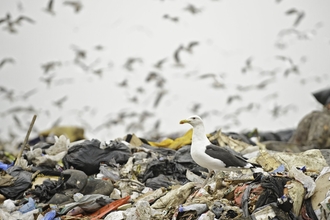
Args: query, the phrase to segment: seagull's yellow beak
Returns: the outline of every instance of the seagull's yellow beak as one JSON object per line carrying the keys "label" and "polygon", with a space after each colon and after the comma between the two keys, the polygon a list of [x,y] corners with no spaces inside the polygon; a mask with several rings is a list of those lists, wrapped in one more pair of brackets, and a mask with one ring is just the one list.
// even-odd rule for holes
{"label": "seagull's yellow beak", "polygon": [[180,124],[189,123],[189,120],[185,119],[184,119],[180,121]]}

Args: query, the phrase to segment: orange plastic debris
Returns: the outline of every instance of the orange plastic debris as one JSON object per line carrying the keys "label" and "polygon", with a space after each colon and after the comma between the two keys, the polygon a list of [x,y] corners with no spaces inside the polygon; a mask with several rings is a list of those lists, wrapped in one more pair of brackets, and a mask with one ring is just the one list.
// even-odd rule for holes
{"label": "orange plastic debris", "polygon": [[107,214],[112,211],[115,210],[120,206],[127,203],[130,198],[130,196],[126,196],[126,197],[117,200],[104,206],[95,212],[89,215],[89,217],[93,217],[90,219],[95,220],[100,219]]}

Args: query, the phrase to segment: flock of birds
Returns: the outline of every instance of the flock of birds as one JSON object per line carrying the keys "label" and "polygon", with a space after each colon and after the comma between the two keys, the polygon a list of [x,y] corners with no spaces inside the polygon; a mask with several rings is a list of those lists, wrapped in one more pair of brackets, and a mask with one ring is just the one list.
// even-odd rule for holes
{"label": "flock of birds", "polygon": [[[45,84],[47,89],[51,89],[55,86],[74,83],[74,78],[58,78],[56,73],[59,69],[64,68],[68,65],[74,65],[86,73],[94,75],[101,79],[103,75],[114,67],[114,63],[111,60],[106,66],[100,67],[98,57],[95,58],[93,62],[87,63],[86,59],[89,51],[81,48],[73,44],[70,49],[74,52],[73,59],[68,61],[62,60],[49,61],[40,65],[43,75],[39,78],[40,82]],[[168,80],[163,71],[164,67],[169,64],[173,67],[182,70],[185,68],[185,60],[182,59],[183,56],[193,56],[199,48],[203,46],[203,42],[195,41],[190,41],[178,45],[173,51],[172,55],[165,56],[153,64],[144,81],[147,85],[153,83],[156,90],[152,106],[154,109],[158,108],[169,90]],[[300,75],[299,63],[294,61],[292,58],[280,55],[273,58],[284,62],[282,66],[272,70],[265,70],[255,65],[253,56],[248,57],[242,65],[241,74],[248,74],[251,72],[260,72],[260,81],[247,86],[242,84],[236,86],[237,93],[229,95],[226,100],[226,105],[231,105],[235,103],[243,101],[243,93],[253,90],[264,90],[269,85],[275,82],[275,77],[281,72],[286,78],[291,74]],[[124,111],[105,119],[104,122],[96,126],[92,126],[85,120],[80,118],[82,124],[96,132],[105,129],[110,129],[118,125],[127,123],[127,119],[130,119],[126,127],[126,131],[146,131],[144,124],[148,119],[156,117],[150,110],[145,110],[139,113],[132,111]],[[3,26],[3,31],[7,31],[11,34],[17,34],[20,26],[25,23],[33,25],[38,21],[23,15],[17,17],[16,19],[12,18],[11,14],[7,13],[4,18],[0,18],[0,26]],[[11,115],[16,127],[23,131],[27,129],[27,123],[23,123],[19,116],[22,113],[29,113],[33,114],[38,111],[32,106],[28,105],[18,107],[14,107],[0,112],[0,117],[7,117]],[[4,100],[14,103],[19,100],[25,100],[28,104],[28,99],[39,92],[37,88],[30,89],[22,94],[5,86],[0,84],[0,97]],[[286,36],[295,32],[299,32],[299,38],[305,34],[306,36],[311,33],[315,34],[317,27],[312,32],[304,33],[296,29],[306,16],[305,12],[292,8],[283,13],[288,16],[296,16],[291,28],[278,34],[281,42]],[[228,86],[224,75],[216,73],[205,73],[199,75],[199,80],[211,80],[211,86],[215,89],[224,89]],[[232,120],[235,124],[239,124],[238,117],[242,112],[260,108],[260,104],[253,102],[246,105],[242,105],[230,114],[224,115],[224,118]],[[128,57],[121,67],[128,72],[138,71],[140,65],[144,65],[144,59],[141,57]],[[276,118],[291,111],[295,111],[296,107],[292,105],[284,106],[277,105],[269,112]],[[58,97],[51,102],[54,108],[62,110],[70,99],[68,95]],[[3,68],[20,63],[11,57],[2,57],[0,63],[0,75]],[[81,1],[73,1],[64,1],[63,5],[72,7],[75,13],[79,13],[83,8]],[[210,112],[201,112],[202,103],[194,103],[190,109],[191,113],[199,114],[205,118]],[[144,94],[144,86],[138,86],[135,91],[136,95],[128,98],[128,101],[139,104],[139,94]],[[55,0],[49,0],[43,11],[54,16],[56,13],[54,8]],[[204,9],[188,4],[183,10],[193,14],[203,13]],[[152,127],[148,131],[159,135],[161,120],[156,119]],[[180,17],[166,14],[162,18],[174,22],[180,22]],[[129,78],[126,78],[117,84],[118,87],[127,88],[129,84]],[[101,45],[97,45],[92,49],[95,51],[103,51],[105,46]],[[267,95],[267,99],[276,98],[276,93]],[[61,122],[60,117],[54,121],[53,125],[57,125]],[[14,128],[11,128],[10,137],[15,137]],[[92,108],[87,106],[83,111],[91,111]],[[265,76],[269,78],[261,79]]]}

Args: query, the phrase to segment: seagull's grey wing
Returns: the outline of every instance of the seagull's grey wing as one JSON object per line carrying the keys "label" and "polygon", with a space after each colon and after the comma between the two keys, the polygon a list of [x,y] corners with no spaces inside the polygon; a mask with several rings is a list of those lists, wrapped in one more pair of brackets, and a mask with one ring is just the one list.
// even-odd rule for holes
{"label": "seagull's grey wing", "polygon": [[244,167],[247,163],[246,159],[243,157],[237,152],[229,148],[216,146],[217,145],[210,144],[212,145],[207,145],[206,148],[205,153],[210,156],[216,159],[218,159],[222,161],[226,164],[226,167]]}

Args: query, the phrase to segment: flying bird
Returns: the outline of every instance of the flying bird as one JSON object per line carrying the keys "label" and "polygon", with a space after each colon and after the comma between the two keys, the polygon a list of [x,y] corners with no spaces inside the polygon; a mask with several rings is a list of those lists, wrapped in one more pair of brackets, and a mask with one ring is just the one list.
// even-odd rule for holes
{"label": "flying bird", "polygon": [[255,164],[249,163],[246,158],[237,152],[228,147],[223,147],[217,146],[211,143],[207,137],[205,131],[203,120],[198,115],[193,115],[186,119],[181,120],[180,123],[181,124],[189,123],[193,128],[192,140],[191,145],[191,155],[193,159],[196,163],[202,167],[207,168],[209,172],[207,177],[203,185],[204,187],[207,182],[210,176],[212,171],[216,171],[241,168],[254,168],[259,165]]}
{"label": "flying bird", "polygon": [[296,65],[290,57],[280,56],[276,56],[276,58],[283,61],[287,64],[288,68],[284,71],[284,75],[287,76],[292,73],[298,74],[300,73],[298,65]]}
{"label": "flying bird", "polygon": [[195,114],[197,114],[199,111],[201,107],[201,104],[199,103],[194,103],[190,109],[191,112]]}
{"label": "flying bird", "polygon": [[46,12],[52,15],[55,15],[55,13],[53,9],[53,6],[54,0],[49,0],[47,6],[44,10]]}
{"label": "flying bird", "polygon": [[6,22],[10,22],[11,20],[11,16],[8,12],[6,15],[7,16],[1,19],[0,20],[0,24]]}
{"label": "flying bird", "polygon": [[101,78],[102,78],[103,70],[102,68],[98,68],[100,69],[93,70],[92,73],[100,77]]}
{"label": "flying bird", "polygon": [[183,9],[193,14],[196,14],[201,12],[202,10],[191,4],[187,4],[189,5]]}
{"label": "flying bird", "polygon": [[7,58],[3,58],[0,62],[0,70],[5,64],[10,63],[14,64],[15,62],[16,61],[12,58],[8,57]]}
{"label": "flying bird", "polygon": [[167,92],[167,91],[163,89],[159,91],[158,90],[157,96],[154,102],[153,107],[156,108],[159,104],[161,100],[163,97]]}
{"label": "flying bird", "polygon": [[10,101],[14,101],[14,90],[10,89],[12,90],[6,88],[2,86],[0,86],[0,93],[2,93],[6,96],[4,97]]}
{"label": "flying bird", "polygon": [[183,66],[183,65],[180,58],[180,54],[184,49],[183,45],[180,45],[175,51],[173,57],[174,55],[174,59],[175,61],[177,66]]}
{"label": "flying bird", "polygon": [[0,24],[5,22],[7,23],[7,27],[3,28],[11,33],[17,33],[17,30],[15,29],[16,25],[21,25],[21,22],[25,20],[26,21],[32,24],[36,22],[32,19],[26,16],[20,15],[16,20],[12,20],[11,17],[11,16],[8,12],[6,16],[7,17],[0,19]]}
{"label": "flying bird", "polygon": [[35,109],[33,108],[35,107],[30,106],[26,107],[19,106],[17,107],[13,107],[9,109],[2,113],[2,115],[6,115],[11,114],[22,112],[33,114],[34,114],[38,111]]}
{"label": "flying bird", "polygon": [[16,114],[13,114],[12,116],[14,121],[16,125],[19,129],[23,129],[22,123],[20,119],[18,118]]}
{"label": "flying bird", "polygon": [[255,103],[250,103],[246,106],[243,106],[236,109],[234,113],[234,115],[238,115],[242,113],[244,111],[251,111],[253,108],[258,109],[260,108],[260,105]]}
{"label": "flying bird", "polygon": [[79,62],[81,58],[82,59],[85,59],[87,57],[87,53],[86,51],[81,49],[74,45],[72,45],[72,48],[76,54],[74,55],[76,55],[75,58],[75,62]]}
{"label": "flying bird", "polygon": [[48,89],[51,85],[55,76],[53,75],[51,75],[47,77],[42,77],[38,78],[41,79],[39,80],[43,82],[47,85]]}
{"label": "flying bird", "polygon": [[179,21],[179,17],[171,17],[167,14],[166,14],[162,17],[165,19],[167,19],[174,22],[178,22]]}
{"label": "flying bird", "polygon": [[125,68],[129,71],[133,71],[133,67],[134,63],[138,63],[137,62],[141,63],[143,62],[141,58],[135,58],[129,57],[131,58],[128,58],[124,65],[124,69]]}
{"label": "flying bird", "polygon": [[241,68],[242,73],[247,73],[245,72],[249,71],[253,69],[252,67],[252,63],[253,57],[248,57],[250,58],[247,58],[245,62],[245,66]]}
{"label": "flying bird", "polygon": [[305,12],[303,11],[298,11],[297,9],[293,8],[291,10],[290,8],[287,12],[286,10],[286,15],[290,15],[295,14],[297,16],[295,21],[293,25],[294,27],[295,25],[295,27],[299,25],[301,21],[305,16]]}
{"label": "flying bird", "polygon": [[227,104],[231,104],[234,100],[241,100],[241,96],[239,95],[232,95],[228,97],[227,100]]}
{"label": "flying bird", "polygon": [[100,45],[97,45],[93,48],[96,50],[100,51],[104,49],[104,46]]}
{"label": "flying bird", "polygon": [[63,103],[69,98],[67,96],[63,96],[63,97],[53,102],[53,104],[59,108],[62,108],[63,107]]}
{"label": "flying bird", "polygon": [[156,72],[151,71],[153,72],[150,72],[146,78],[146,82],[155,81],[156,81],[157,88],[158,87],[163,87],[165,82],[167,81],[158,73]]}
{"label": "flying bird", "polygon": [[209,73],[207,73],[200,76],[201,79],[212,78],[213,80],[212,86],[215,88],[225,88],[225,85],[223,77],[222,78],[221,74]]}
{"label": "flying bird", "polygon": [[60,66],[61,64],[60,62],[56,61],[52,61],[48,62],[44,64],[41,65],[41,67],[44,71],[45,75],[46,74],[50,71],[54,69],[55,69],[56,66]]}
{"label": "flying bird", "polygon": [[35,88],[26,92],[22,95],[21,96],[22,99],[25,100],[26,100],[31,96],[37,93],[37,89]]}
{"label": "flying bird", "polygon": [[154,67],[158,69],[162,69],[163,64],[167,61],[167,58],[164,58],[160,60],[155,64],[154,63]]}
{"label": "flying bird", "polygon": [[159,76],[159,74],[155,72],[150,72],[146,78],[145,81],[148,82],[149,82],[158,78]]}
{"label": "flying bird", "polygon": [[13,22],[16,24],[21,25],[22,20],[23,21],[26,21],[32,24],[36,23],[35,22],[34,20],[26,16],[20,16]]}
{"label": "flying bird", "polygon": [[123,81],[118,83],[118,86],[121,87],[127,87],[128,85],[128,81],[129,80],[125,79]]}
{"label": "flying bird", "polygon": [[83,6],[81,2],[79,1],[66,1],[62,4],[67,5],[73,7],[76,14],[77,13],[81,11],[79,10],[81,10]]}
{"label": "flying bird", "polygon": [[195,41],[192,41],[192,43],[191,41],[185,49],[187,52],[192,53],[193,46],[194,47],[196,46],[199,45],[199,42]]}

